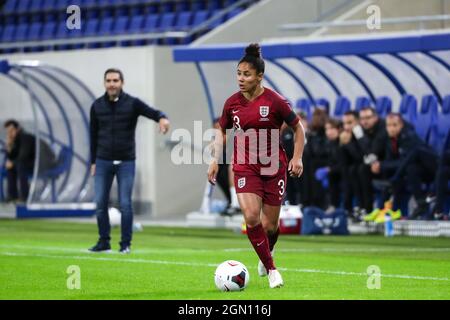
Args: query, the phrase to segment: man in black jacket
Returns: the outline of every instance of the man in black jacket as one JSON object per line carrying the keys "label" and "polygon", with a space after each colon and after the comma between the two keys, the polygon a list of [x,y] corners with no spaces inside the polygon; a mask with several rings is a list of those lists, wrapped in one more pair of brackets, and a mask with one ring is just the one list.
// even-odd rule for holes
{"label": "man in black jacket", "polygon": [[363,136],[358,140],[363,156],[364,162],[359,165],[357,172],[361,190],[361,206],[368,214],[373,210],[374,195],[373,197],[374,191],[372,186],[372,182],[374,175],[371,171],[370,165],[377,160],[381,161],[384,157],[385,145],[387,137],[387,133],[384,120],[380,119],[376,111],[371,107],[364,107],[359,112],[359,117],[361,126],[363,130]]}
{"label": "man in black jacket", "polygon": [[428,183],[432,182],[435,176],[437,165],[437,156],[433,149],[420,139],[412,127],[406,125],[400,114],[396,113],[391,113],[386,118],[386,127],[388,135],[385,160],[381,161],[376,161],[371,164],[371,171],[375,174],[381,174],[386,177],[392,182],[394,199],[393,208],[395,210],[399,209],[398,200],[405,187],[408,187],[417,202],[417,206],[410,216],[413,219],[418,217],[425,213],[428,209],[428,205],[426,201],[426,195],[422,187],[422,183],[426,182]]}
{"label": "man in black jacket", "polygon": [[[29,179],[33,173],[36,155],[36,137],[26,132],[19,124],[16,120],[10,119],[3,124],[6,129],[6,139],[7,159],[6,164],[8,187],[8,200],[12,201],[17,200],[25,202],[27,200],[29,192]],[[39,150],[38,173],[50,169],[56,165],[56,157],[49,145],[40,139]],[[17,180],[19,180],[20,194],[17,187]]]}
{"label": "man in black jacket", "polygon": [[106,92],[93,103],[90,113],[91,168],[91,175],[95,177],[95,199],[97,207],[96,212],[99,231],[99,239],[96,245],[89,249],[92,252],[110,251],[110,226],[108,210],[109,193],[115,176],[117,176],[121,217],[121,239],[119,253],[130,253],[132,234],[133,213],[131,200],[135,173],[135,133],[138,117],[142,115],[159,123],[160,132],[164,134],[169,131],[169,121],[164,113],[150,107],[142,101],[123,92],[124,77],[121,71],[117,69],[107,69],[104,75],[104,84]]}

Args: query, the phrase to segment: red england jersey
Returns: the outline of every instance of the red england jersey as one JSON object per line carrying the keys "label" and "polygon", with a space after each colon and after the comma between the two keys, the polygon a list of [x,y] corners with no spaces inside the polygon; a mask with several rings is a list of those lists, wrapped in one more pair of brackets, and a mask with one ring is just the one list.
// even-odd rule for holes
{"label": "red england jersey", "polygon": [[[264,175],[275,175],[278,170],[282,165],[287,166],[287,158],[284,150],[281,144],[280,133],[280,129],[284,121],[291,126],[297,125],[299,119],[290,106],[288,101],[283,97],[271,89],[264,87],[264,92],[252,101],[248,101],[241,92],[235,93],[225,102],[222,115],[219,121],[220,125],[223,129],[229,129],[234,128],[234,140],[233,171],[237,172],[246,171],[250,171]],[[271,167],[275,160],[276,170],[265,174],[261,169]]]}

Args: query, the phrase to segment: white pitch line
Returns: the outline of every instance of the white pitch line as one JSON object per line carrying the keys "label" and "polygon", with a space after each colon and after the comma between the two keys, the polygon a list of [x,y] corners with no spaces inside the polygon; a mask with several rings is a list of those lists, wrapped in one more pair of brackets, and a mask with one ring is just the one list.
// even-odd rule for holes
{"label": "white pitch line", "polygon": [[[0,255],[7,256],[35,257],[55,259],[70,259],[81,260],[102,261],[123,262],[140,263],[153,264],[176,265],[202,267],[217,267],[219,264],[207,263],[197,263],[174,261],[154,260],[127,258],[121,259],[117,258],[82,256],[66,256],[42,254],[31,254],[11,252],[0,252]],[[342,271],[322,270],[315,269],[279,268],[280,271],[306,273],[315,273],[350,276],[368,276],[368,274],[364,273]],[[423,276],[407,275],[385,274],[381,274],[381,277],[417,280],[440,281],[450,281],[450,278],[444,278]]]}
{"label": "white pitch line", "polygon": [[[420,252],[450,252],[450,248],[382,248],[326,248],[320,247],[322,248],[284,248],[276,249],[277,252],[292,253],[313,253],[328,252],[341,253],[352,252],[356,253],[361,252],[361,253],[370,252],[411,252],[415,253]],[[133,250],[133,253],[141,254],[150,253],[158,253],[165,252],[163,253],[182,252],[206,252],[204,253],[213,252],[217,252],[221,251],[226,252],[248,252],[253,251],[253,248],[250,247],[246,248],[229,248],[220,250],[218,249],[198,249],[194,248],[190,249],[189,248],[177,249],[150,249],[152,248],[144,249],[139,249]],[[0,244],[0,248],[31,249],[47,251],[68,252],[88,253],[87,249],[63,247],[43,246],[23,245],[11,244],[13,245]],[[119,252],[111,252],[115,254]]]}

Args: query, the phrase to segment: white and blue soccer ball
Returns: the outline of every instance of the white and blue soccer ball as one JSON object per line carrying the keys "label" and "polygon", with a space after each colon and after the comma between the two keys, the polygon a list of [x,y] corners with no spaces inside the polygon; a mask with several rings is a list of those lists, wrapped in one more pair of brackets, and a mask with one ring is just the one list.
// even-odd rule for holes
{"label": "white and blue soccer ball", "polygon": [[217,288],[221,291],[241,291],[245,289],[249,283],[250,277],[248,270],[245,265],[238,261],[232,260],[227,260],[218,266],[215,272],[215,284]]}

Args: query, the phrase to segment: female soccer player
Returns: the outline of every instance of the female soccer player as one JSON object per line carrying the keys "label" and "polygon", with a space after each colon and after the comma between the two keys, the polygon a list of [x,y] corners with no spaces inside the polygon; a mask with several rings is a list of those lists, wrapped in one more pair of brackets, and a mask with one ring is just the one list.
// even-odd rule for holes
{"label": "female soccer player", "polygon": [[[218,160],[221,154],[226,129],[234,128],[235,135],[234,140],[233,170],[235,174],[234,182],[239,202],[246,224],[248,237],[260,259],[258,270],[260,276],[268,275],[270,288],[282,287],[283,283],[281,275],[274,265],[272,253],[279,234],[279,228],[278,224],[281,205],[285,191],[287,170],[292,177],[299,177],[303,172],[302,156],[305,140],[305,133],[297,115],[293,112],[286,99],[274,91],[262,86],[265,64],[258,44],[250,44],[245,51],[245,56],[238,62],[237,75],[238,84],[240,90],[227,99],[224,106],[222,115],[219,121],[221,128],[216,134],[214,144],[214,156],[208,170],[208,179],[210,183],[215,184],[218,170]],[[280,143],[280,129],[284,121],[293,128],[295,139],[294,154],[288,165],[286,155]]]}

